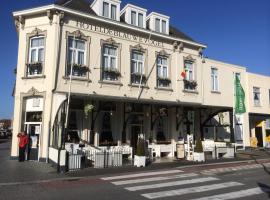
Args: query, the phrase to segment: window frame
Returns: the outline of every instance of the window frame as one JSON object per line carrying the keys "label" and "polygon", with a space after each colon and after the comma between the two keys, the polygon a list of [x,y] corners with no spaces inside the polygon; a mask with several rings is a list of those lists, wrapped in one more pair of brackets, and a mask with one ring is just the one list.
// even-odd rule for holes
{"label": "window frame", "polygon": [[[214,67],[211,67],[211,91],[216,92],[220,91],[219,90],[219,79],[218,72],[218,68]],[[214,72],[216,73],[213,73]]]}
{"label": "window frame", "polygon": [[[85,38],[80,38],[69,35],[67,38],[67,55],[66,60],[67,58],[67,63],[66,76],[70,77],[70,73],[71,65],[73,65],[72,69],[72,77],[76,77],[85,78],[87,77],[87,71],[83,72],[81,72],[74,70],[74,65],[84,67],[86,68],[87,58],[87,40],[83,39]],[[76,47],[76,43],[77,41],[84,42],[84,50],[77,48]],[[83,52],[83,63],[79,63],[79,52]],[[71,62],[70,60],[70,51],[72,51],[72,53]],[[71,40],[72,44],[70,47],[69,43]],[[73,60],[74,58],[75,56],[75,61]]]}
{"label": "window frame", "polygon": [[[261,105],[261,92],[260,87],[255,87],[254,85],[253,90],[253,105],[256,107],[260,107]],[[255,94],[257,94],[258,98],[258,100],[255,99]]]}
{"label": "window frame", "polygon": [[[137,16],[138,14],[138,22],[137,26],[141,28],[144,28],[144,14],[139,12],[138,12]],[[142,23],[140,27],[140,24],[140,16],[142,16]]]}
{"label": "window frame", "polygon": [[[34,77],[41,78],[39,77],[45,78],[44,73],[44,68],[46,60],[46,45],[47,31],[45,30],[43,31],[37,28],[36,28],[31,32],[26,34],[26,49],[25,60],[24,77],[21,77],[26,79],[29,78],[36,78]],[[34,63],[31,63],[31,49],[34,49],[32,48],[31,47],[31,40],[35,38],[43,38],[43,61],[39,63],[38,62]],[[40,72],[36,73],[30,74],[30,67],[35,67],[40,69],[36,69]],[[35,53],[38,55],[38,51]],[[37,56],[37,60],[38,58],[39,56]]]}
{"label": "window frame", "polygon": [[[120,78],[115,76],[115,79],[111,78],[112,79],[108,79],[105,77],[105,73],[107,73],[104,71],[105,69],[113,71],[115,70],[115,72],[120,72],[120,69],[118,65],[119,61],[118,62],[119,56],[119,47],[115,45],[111,44],[104,43],[102,47],[102,70],[101,77],[102,81],[118,81],[119,79]],[[111,49],[115,49],[116,55],[112,55],[108,54],[105,53],[105,48]],[[115,60],[115,67],[114,69],[111,65],[111,58],[114,58]],[[105,61],[104,57],[107,57],[108,61],[108,66],[110,67],[105,67]]]}
{"label": "window frame", "polygon": [[[156,81],[157,87],[158,88],[169,88],[171,87],[170,74],[170,60],[169,55],[162,55],[158,54],[156,58],[156,77],[157,83]],[[166,76],[164,76],[164,69],[166,69]],[[159,69],[160,67],[161,77],[159,74]],[[166,60],[166,64],[163,63],[163,60]],[[161,59],[161,63],[159,63],[159,59]]]}
{"label": "window frame", "polygon": [[[188,60],[184,60],[184,70],[186,74],[185,80],[190,81],[195,81],[195,70],[194,67],[195,69],[194,62],[195,61]],[[192,65],[192,70],[187,70],[186,65],[188,63]],[[192,72],[192,77],[190,80],[190,72]]]}
{"label": "window frame", "polygon": [[[118,5],[116,4],[110,3],[112,2],[103,1],[102,6],[102,16],[109,19],[117,21],[118,16],[117,11]],[[104,6],[105,4],[108,5],[108,13],[106,17],[105,15],[105,6]],[[115,18],[113,18],[113,14],[112,10],[114,10],[111,8],[115,7]]]}
{"label": "window frame", "polygon": [[[141,83],[137,83],[136,78],[138,76],[144,78],[146,73],[145,66],[145,52],[144,52],[140,50],[135,49],[131,49],[131,57],[130,61],[131,65],[130,71],[131,69],[130,77],[131,75],[130,83],[133,85],[137,85]],[[140,54],[142,56],[142,60],[136,59],[133,58],[133,54]],[[133,66],[133,61],[136,65],[136,69],[134,73]],[[140,63],[142,64],[141,72],[138,70],[140,69],[139,65]],[[142,84],[144,84],[144,82],[142,79]]]}

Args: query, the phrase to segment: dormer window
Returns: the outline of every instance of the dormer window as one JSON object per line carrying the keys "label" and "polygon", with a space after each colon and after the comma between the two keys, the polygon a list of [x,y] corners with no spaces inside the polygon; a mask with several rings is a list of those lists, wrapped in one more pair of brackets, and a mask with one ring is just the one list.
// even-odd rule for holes
{"label": "dormer window", "polygon": [[169,17],[158,13],[153,12],[147,17],[147,21],[149,25],[150,30],[160,33],[165,34],[169,34]]}
{"label": "dormer window", "polygon": [[162,20],[158,18],[156,18],[155,21],[155,30],[156,32],[160,32],[164,34],[168,33],[167,32],[167,22],[164,20]]}
{"label": "dormer window", "polygon": [[109,4],[108,2],[103,2],[103,16],[107,18],[112,18],[110,19],[116,20],[117,16],[117,6],[113,4]]}
{"label": "dormer window", "polygon": [[144,9],[130,4],[127,4],[123,9],[120,14],[125,21],[125,22],[134,26],[137,26],[141,28],[146,28],[146,14],[147,10]]}

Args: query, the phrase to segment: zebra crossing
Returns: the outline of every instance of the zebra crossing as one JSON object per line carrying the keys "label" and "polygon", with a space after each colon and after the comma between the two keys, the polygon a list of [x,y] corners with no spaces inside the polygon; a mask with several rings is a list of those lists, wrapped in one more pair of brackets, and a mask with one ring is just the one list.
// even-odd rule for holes
{"label": "zebra crossing", "polygon": [[[185,199],[193,199],[188,197],[190,195],[198,194],[201,196],[192,200],[222,200],[242,198],[246,197],[250,197],[261,194],[270,192],[270,189],[257,187],[248,188],[243,183],[236,181],[227,181],[215,176],[206,175],[198,173],[185,173],[181,170],[164,170],[166,171],[161,171],[143,172],[139,173],[116,176],[104,177],[100,179],[107,181],[116,186],[120,187],[127,191],[131,192],[135,192],[141,196],[147,199],[169,199],[175,197],[180,197],[184,195]],[[230,192],[224,192],[223,189],[230,189]]]}

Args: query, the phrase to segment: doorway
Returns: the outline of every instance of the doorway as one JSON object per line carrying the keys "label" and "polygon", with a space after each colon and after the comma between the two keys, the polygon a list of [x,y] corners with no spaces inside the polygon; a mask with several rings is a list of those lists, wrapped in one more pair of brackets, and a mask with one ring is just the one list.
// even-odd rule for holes
{"label": "doorway", "polygon": [[27,151],[27,160],[29,160],[38,161],[39,157],[39,143],[41,131],[41,123],[27,123],[29,124],[25,124],[25,129],[29,138],[29,141]]}
{"label": "doorway", "polygon": [[258,142],[257,146],[259,147],[263,147],[263,140],[262,131],[262,127],[256,127],[255,130],[255,134]]}
{"label": "doorway", "polygon": [[140,125],[132,125],[131,128],[131,146],[133,149],[133,155],[135,155],[137,148],[138,137],[142,132],[142,126]]}

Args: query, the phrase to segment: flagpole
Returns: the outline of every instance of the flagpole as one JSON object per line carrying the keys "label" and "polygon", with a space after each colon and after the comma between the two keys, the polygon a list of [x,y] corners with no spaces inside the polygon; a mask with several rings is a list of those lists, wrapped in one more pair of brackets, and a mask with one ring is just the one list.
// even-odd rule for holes
{"label": "flagpole", "polygon": [[[143,74],[141,71],[141,74],[139,86],[139,91],[138,95],[137,100],[139,100],[141,95],[141,90],[142,78]],[[150,32],[148,40],[147,49],[149,49],[149,43],[152,35],[152,31],[150,29]],[[143,65],[143,68],[145,68],[144,63],[145,65],[146,55],[145,57]]]}
{"label": "flagpole", "polygon": [[75,57],[75,33],[74,35],[73,40],[72,44],[73,42],[73,50],[72,61],[70,69],[69,85],[68,96],[67,109],[65,121],[65,129],[67,129],[68,120],[69,110],[70,104],[71,88],[72,79],[73,71],[73,66],[75,62],[74,63]]}

